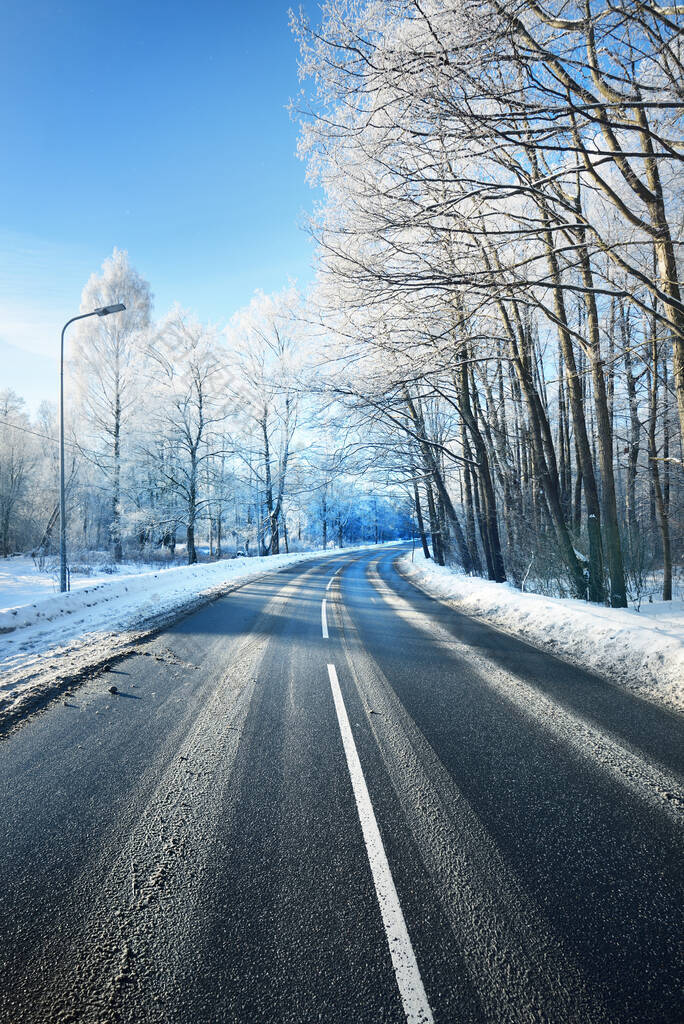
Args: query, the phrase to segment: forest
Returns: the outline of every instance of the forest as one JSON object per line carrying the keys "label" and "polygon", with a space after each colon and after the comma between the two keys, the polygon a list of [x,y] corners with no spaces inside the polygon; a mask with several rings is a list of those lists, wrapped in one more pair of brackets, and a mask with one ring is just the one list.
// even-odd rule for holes
{"label": "forest", "polygon": [[432,536],[435,558],[496,580],[536,586],[620,608],[655,570],[662,575],[662,599],[671,599],[673,572],[682,544],[682,435],[684,428],[684,308],[681,295],[683,54],[680,12],[638,1],[405,0],[363,4],[332,0],[320,26],[292,16],[301,51],[302,93],[294,105],[301,121],[300,153],[324,197],[310,223],[321,254],[316,314],[331,336],[332,387],[351,417],[372,418],[376,443],[393,455],[396,474],[412,483],[417,527]]}
{"label": "forest", "polygon": [[[316,277],[304,296],[291,285],[275,295],[258,294],[221,329],[177,306],[155,323],[150,287],[119,249],[85,285],[80,309],[123,301],[127,312],[74,327],[67,359],[69,551],[106,551],[113,564],[129,557],[215,557],[417,537],[427,558],[519,587],[625,608],[654,579],[664,600],[673,598],[683,541],[684,309],[681,290],[683,69],[681,13],[639,1],[385,0],[383,4],[330,0],[317,22],[292,13],[291,25],[299,46],[301,91],[289,108],[299,127],[299,153],[318,198],[308,225],[316,244]],[[19,395],[0,394],[0,555],[32,550],[40,560],[54,553],[58,531],[56,409],[50,404],[29,416]]]}
{"label": "forest", "polygon": [[[87,562],[94,553],[113,568],[124,560],[169,562],[284,552],[393,539],[410,531],[410,508],[381,482],[370,490],[347,471],[348,454],[332,444],[332,427],[320,403],[313,402],[305,387],[304,349],[297,292],[291,287],[274,297],[259,294],[220,331],[178,306],[154,323],[150,286],[130,264],[127,252],[116,250],[84,287],[81,308],[85,311],[123,300],[127,311],[109,317],[86,319],[76,326],[68,348],[65,391],[68,548],[70,561]],[[8,390],[0,392],[0,555],[30,551],[41,566],[53,559],[59,547],[59,460],[57,407],[44,402],[34,417],[28,415],[21,397]]]}

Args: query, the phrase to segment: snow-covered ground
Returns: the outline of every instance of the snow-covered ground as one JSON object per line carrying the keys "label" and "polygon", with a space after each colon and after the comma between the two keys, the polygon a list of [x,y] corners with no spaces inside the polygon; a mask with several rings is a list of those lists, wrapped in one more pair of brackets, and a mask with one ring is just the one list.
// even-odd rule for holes
{"label": "snow-covered ground", "polygon": [[[131,571],[116,575],[102,574],[74,578],[71,592],[59,594],[50,575],[37,573],[31,559],[11,558],[0,563],[0,716],[14,713],[20,705],[37,692],[47,694],[68,679],[121,654],[151,629],[162,627],[179,615],[241,584],[290,565],[324,555],[334,558],[342,553],[332,548],[325,552],[304,552],[266,557],[238,558],[203,564],[160,569],[147,566],[130,566]],[[343,550],[362,550],[374,545],[364,545]]]}
{"label": "snow-covered ground", "polygon": [[410,554],[400,559],[398,564],[402,572],[432,595],[445,600],[459,611],[482,619],[502,630],[549,650],[565,660],[594,671],[648,698],[671,708],[684,709],[684,601],[643,603],[640,611],[605,608],[573,599],[552,598],[530,593],[522,593],[512,586],[469,577],[454,570],[425,561],[421,553],[416,552],[413,562]]}
{"label": "snow-covered ground", "polygon": [[[40,600],[54,594],[59,594],[59,566],[40,571],[33,559],[25,556],[15,556],[7,559],[0,559],[0,614],[11,609]],[[125,563],[117,567],[108,567],[117,571],[106,571],[100,566],[93,566],[88,575],[73,571],[71,578],[71,590],[77,590],[103,583],[143,574],[151,574],[163,571],[162,567],[138,563]]]}
{"label": "snow-covered ground", "polygon": [[[0,660],[10,644],[19,643],[23,649],[56,641],[64,642],[73,637],[101,629],[128,628],[156,613],[181,605],[190,598],[236,581],[259,575],[268,569],[281,569],[308,556],[304,555],[280,555],[267,558],[242,558],[188,566],[142,570],[112,575],[97,575],[72,579],[72,591],[62,594],[53,589],[51,577],[18,575],[14,585],[10,579],[6,591],[0,579]],[[6,574],[11,570],[13,559],[5,569]]]}

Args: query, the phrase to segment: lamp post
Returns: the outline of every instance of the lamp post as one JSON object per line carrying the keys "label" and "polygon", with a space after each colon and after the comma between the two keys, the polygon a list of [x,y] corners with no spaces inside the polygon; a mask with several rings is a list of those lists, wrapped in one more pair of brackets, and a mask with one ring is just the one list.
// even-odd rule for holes
{"label": "lamp post", "polygon": [[64,441],[64,339],[66,328],[75,321],[97,315],[101,317],[126,310],[125,304],[119,303],[98,308],[89,313],[76,316],[67,321],[61,333],[60,370],[60,402],[59,406],[60,428],[60,592],[65,592],[67,588],[66,538],[65,476]]}

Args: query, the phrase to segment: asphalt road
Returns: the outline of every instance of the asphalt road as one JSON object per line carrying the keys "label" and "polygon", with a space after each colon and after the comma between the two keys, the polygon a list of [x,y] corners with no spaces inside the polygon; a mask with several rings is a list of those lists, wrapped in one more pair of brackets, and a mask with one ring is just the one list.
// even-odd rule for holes
{"label": "asphalt road", "polygon": [[682,731],[679,719],[563,662],[449,610],[402,579],[392,565],[397,549],[345,554],[265,577],[189,616],[31,720],[0,744],[0,1022],[161,1023],[294,1022],[543,1022],[664,1024],[684,1020],[679,942],[682,934],[681,812]]}

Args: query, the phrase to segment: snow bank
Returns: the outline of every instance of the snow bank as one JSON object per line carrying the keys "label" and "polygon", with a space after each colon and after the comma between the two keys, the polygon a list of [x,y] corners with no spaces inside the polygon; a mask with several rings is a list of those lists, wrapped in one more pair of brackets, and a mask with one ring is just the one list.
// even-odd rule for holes
{"label": "snow bank", "polygon": [[[31,603],[59,593],[59,570],[58,566],[52,571],[40,571],[31,558],[22,556],[13,556],[9,558],[0,560],[0,614],[22,605]],[[165,566],[134,563],[125,563],[116,567],[116,572],[103,571],[101,567],[94,566],[87,575],[73,572],[71,578],[71,590],[75,590],[93,586],[127,576],[156,573],[163,570]]]}
{"label": "snow bank", "polygon": [[502,630],[552,652],[563,659],[608,677],[612,681],[671,708],[684,709],[684,604],[681,600],[643,605],[640,611],[606,608],[571,599],[551,598],[535,594],[523,593],[511,586],[473,578],[424,560],[421,553],[412,563],[410,554],[401,558],[397,566],[412,581],[434,596],[445,600],[459,611],[482,619]]}
{"label": "snow bank", "polygon": [[[166,626],[180,614],[193,609],[231,588],[313,556],[300,553],[262,558],[242,558],[192,566],[175,567],[139,574],[119,575],[63,594],[44,592],[35,601],[0,610],[0,719],[18,714],[25,703],[42,694],[48,697],[70,677],[76,677],[112,657],[118,656],[152,629]],[[0,606],[5,603],[0,590]]]}
{"label": "snow bank", "polygon": [[18,560],[12,559],[2,565],[10,582],[4,589],[0,582],[0,732],[38,706],[42,706],[74,681],[125,654],[153,630],[166,627],[179,616],[236,587],[293,564],[321,557],[337,558],[349,552],[378,546],[365,544],[340,550],[295,553],[267,557],[239,558],[211,563],[161,569],[107,577],[105,582],[92,582],[68,593],[53,593],[42,583],[38,584],[39,598],[7,608],[8,594],[17,595],[32,583],[20,580],[24,569]]}
{"label": "snow bank", "polygon": [[35,600],[0,611],[0,637],[20,629],[23,641],[29,640],[29,631],[40,626],[42,633],[55,632],[62,642],[70,635],[97,628],[100,624],[110,629],[130,625],[131,615],[136,621],[148,613],[156,613],[181,604],[190,597],[250,576],[259,575],[268,569],[282,568],[301,559],[301,555],[238,559],[164,569],[141,574],[118,575],[103,582],[96,581],[67,593],[39,594]]}
{"label": "snow bank", "polygon": [[[6,579],[0,578],[0,666],[8,644],[18,641],[24,646],[47,645],[52,642],[63,644],[71,638],[102,629],[109,631],[137,627],[148,619],[177,608],[181,609],[190,601],[202,596],[209,597],[233,584],[257,578],[266,572],[281,570],[293,564],[316,557],[335,557],[352,550],[361,550],[373,545],[316,552],[303,552],[263,557],[244,557],[190,566],[150,569],[100,578],[79,580],[79,587],[66,593],[51,593],[44,584],[27,581],[21,572],[10,579],[11,564],[4,572]],[[29,592],[33,599],[2,608],[7,600]]]}

